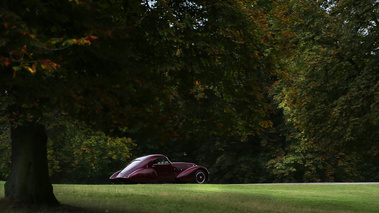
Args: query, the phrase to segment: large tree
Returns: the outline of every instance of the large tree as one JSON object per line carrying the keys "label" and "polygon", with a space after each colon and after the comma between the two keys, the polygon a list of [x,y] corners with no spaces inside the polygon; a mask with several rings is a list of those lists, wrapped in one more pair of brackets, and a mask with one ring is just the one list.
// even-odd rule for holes
{"label": "large tree", "polygon": [[[196,123],[198,119],[209,127],[218,126],[225,129],[211,134],[241,135],[241,137],[252,134],[262,118],[263,105],[256,79],[259,74],[267,70],[262,43],[266,42],[262,14],[256,2],[216,1],[115,1],[11,1],[3,0],[0,12],[1,27],[0,44],[0,86],[2,105],[1,119],[11,124],[12,156],[12,169],[5,187],[5,196],[11,200],[31,204],[58,204],[49,181],[46,154],[46,132],[44,124],[46,118],[64,112],[75,118],[88,122],[94,127],[111,133],[136,132],[147,128],[150,134],[165,137],[175,136],[178,128],[178,119]],[[236,108],[248,112],[248,116],[235,122]],[[204,111],[211,119],[195,116],[205,116],[196,112],[200,107],[209,106],[211,110]]]}
{"label": "large tree", "polygon": [[273,164],[283,169],[284,165],[294,165],[294,161],[303,165],[303,169],[307,171],[307,179],[312,181],[323,180],[331,181],[338,180],[353,180],[348,175],[341,177],[338,173],[342,170],[355,177],[356,156],[364,156],[372,159],[378,157],[378,120],[379,116],[378,97],[378,34],[378,2],[374,0],[355,1],[351,0],[343,0],[307,1],[299,0],[293,2],[291,13],[295,15],[297,22],[288,28],[297,35],[293,38],[288,40],[296,48],[282,60],[285,73],[277,83],[272,91],[289,124],[293,125],[297,129],[291,135],[291,141],[298,141],[293,144],[291,154],[280,156]]}

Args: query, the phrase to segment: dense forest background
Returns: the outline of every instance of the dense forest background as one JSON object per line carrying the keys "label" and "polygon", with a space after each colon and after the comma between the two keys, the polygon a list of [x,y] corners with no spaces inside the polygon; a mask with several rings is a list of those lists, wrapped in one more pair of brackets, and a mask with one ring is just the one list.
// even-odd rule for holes
{"label": "dense forest background", "polygon": [[[0,180],[7,180],[11,166],[11,143],[9,130],[15,119],[33,119],[38,116],[38,121],[44,124],[48,137],[47,149],[50,179],[54,183],[108,183],[108,176],[122,168],[132,159],[146,154],[159,153],[167,155],[172,161],[186,161],[205,166],[211,171],[211,183],[309,182],[326,181],[379,181],[379,31],[379,2],[375,0],[335,0],[313,1],[300,0],[214,1],[158,1],[98,1],[53,1],[49,3],[26,1],[17,16],[2,11],[0,27],[1,68],[0,79],[1,122],[0,131]],[[24,113],[16,114],[12,105],[18,104]]]}

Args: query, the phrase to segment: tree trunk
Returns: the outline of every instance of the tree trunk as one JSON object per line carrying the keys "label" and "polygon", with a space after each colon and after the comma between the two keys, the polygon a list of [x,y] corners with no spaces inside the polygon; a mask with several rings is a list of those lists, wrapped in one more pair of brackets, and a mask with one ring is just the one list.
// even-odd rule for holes
{"label": "tree trunk", "polygon": [[14,202],[17,202],[22,204],[41,205],[46,205],[53,206],[59,204],[53,193],[53,189],[51,183],[49,182],[47,158],[47,138],[44,126],[36,123],[27,123],[23,125],[11,128],[12,154],[12,163],[11,172],[4,188],[5,190],[5,197]]}

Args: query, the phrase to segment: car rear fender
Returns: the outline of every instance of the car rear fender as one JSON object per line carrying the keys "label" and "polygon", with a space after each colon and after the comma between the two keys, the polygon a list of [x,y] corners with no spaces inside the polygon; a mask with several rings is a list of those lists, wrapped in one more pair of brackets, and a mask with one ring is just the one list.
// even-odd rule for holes
{"label": "car rear fender", "polygon": [[131,173],[127,178],[129,180],[133,182],[144,183],[155,183],[157,180],[157,174],[154,169],[150,168],[141,168]]}
{"label": "car rear fender", "polygon": [[194,180],[195,172],[198,170],[203,170],[205,171],[207,175],[207,180],[209,177],[209,172],[205,167],[199,166],[195,166],[191,167],[178,174],[177,177],[176,176],[178,182],[193,182]]}
{"label": "car rear fender", "polygon": [[111,175],[109,179],[112,180],[116,179],[117,175],[123,170],[120,170]]}

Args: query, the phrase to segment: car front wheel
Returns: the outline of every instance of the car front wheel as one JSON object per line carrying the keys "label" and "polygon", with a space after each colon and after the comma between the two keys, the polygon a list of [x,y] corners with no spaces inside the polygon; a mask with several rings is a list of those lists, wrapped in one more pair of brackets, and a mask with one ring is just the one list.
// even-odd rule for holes
{"label": "car front wheel", "polygon": [[197,172],[196,170],[195,177],[195,182],[201,184],[205,183],[206,181],[206,175],[204,171],[202,170],[198,170]]}

